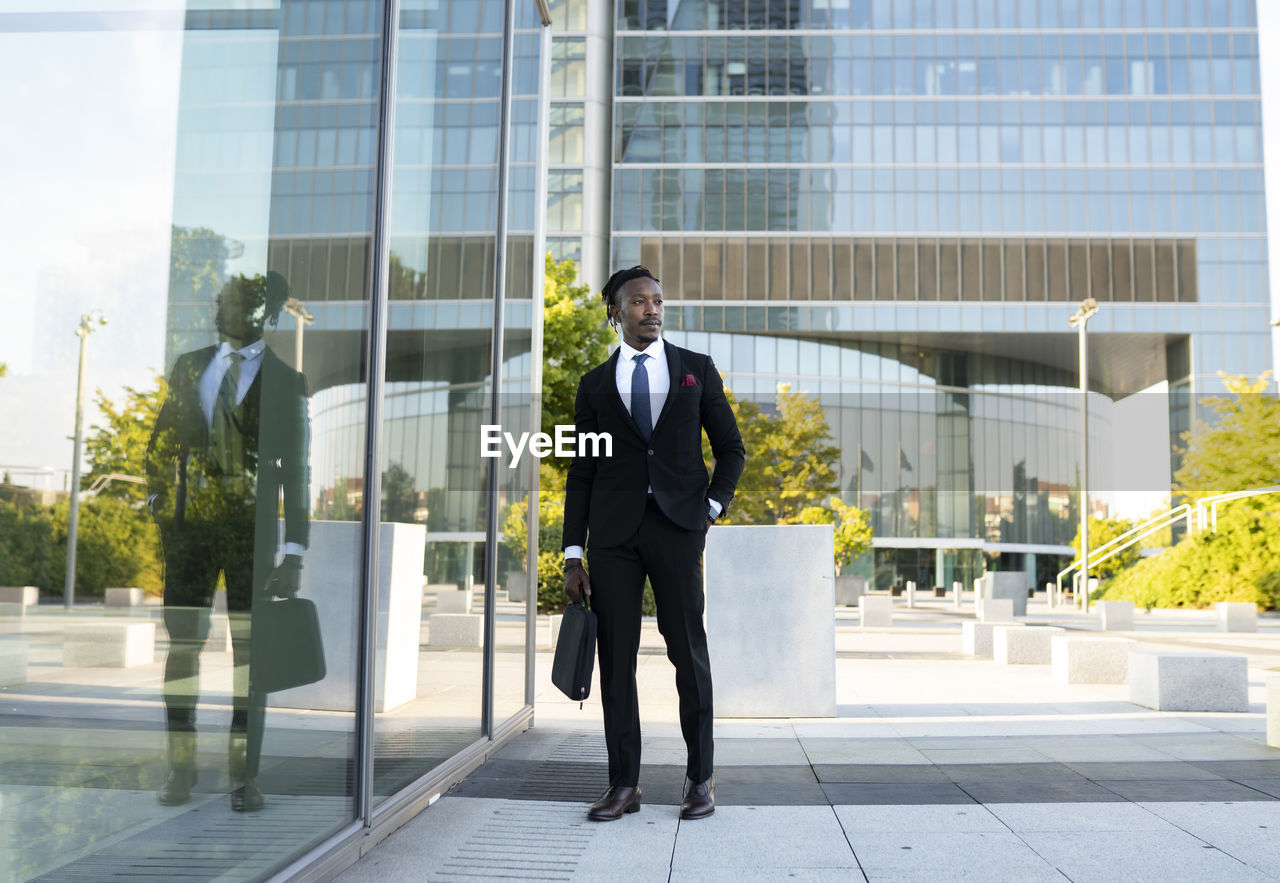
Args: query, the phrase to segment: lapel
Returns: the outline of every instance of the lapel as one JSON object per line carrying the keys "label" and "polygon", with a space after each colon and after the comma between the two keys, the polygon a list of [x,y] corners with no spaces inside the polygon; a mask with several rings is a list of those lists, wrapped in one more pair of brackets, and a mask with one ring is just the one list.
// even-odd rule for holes
{"label": "lapel", "polygon": [[639,439],[643,440],[643,436],[621,398],[617,383],[617,364],[621,353],[620,348],[615,350],[605,364],[605,369],[601,381],[607,388],[606,396],[617,411],[620,417]]}
{"label": "lapel", "polygon": [[655,436],[669,412],[672,410],[673,402],[680,389],[679,383],[682,376],[682,361],[676,348],[668,341],[663,341],[663,350],[667,361],[669,382],[668,391],[662,410],[655,423],[653,431]]}

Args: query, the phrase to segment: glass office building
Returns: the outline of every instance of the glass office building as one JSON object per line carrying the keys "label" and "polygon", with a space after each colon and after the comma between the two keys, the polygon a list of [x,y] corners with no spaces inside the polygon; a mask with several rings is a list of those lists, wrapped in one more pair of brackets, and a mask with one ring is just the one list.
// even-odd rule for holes
{"label": "glass office building", "polygon": [[[512,524],[507,513],[536,489],[536,470],[480,458],[480,425],[494,422],[515,433],[536,428],[538,371],[550,40],[544,2],[293,0],[191,2],[138,11],[95,2],[41,3],[0,14],[0,57],[10,81],[28,83],[5,99],[8,120],[33,148],[3,147],[8,184],[35,181],[5,239],[17,283],[5,290],[3,483],[0,487],[0,582],[17,587],[0,596],[0,782],[4,879],[157,877],[252,879],[334,871],[426,805],[532,719],[535,597],[527,589],[536,523]],[[71,480],[51,463],[71,463],[79,330],[88,440],[72,593],[63,594]],[[314,615],[287,598],[294,581]]]}
{"label": "glass office building", "polygon": [[[840,492],[872,515],[878,579],[948,585],[992,567],[1028,570],[1029,585],[1050,580],[1078,527],[1080,426],[1076,342],[1067,320],[1087,296],[1101,305],[1090,326],[1091,489],[1169,491],[1169,480],[1135,486],[1130,476],[1109,474],[1112,445],[1145,445],[1162,456],[1190,424],[1193,395],[1222,391],[1217,371],[1256,375],[1271,367],[1257,33],[1252,0],[747,0],[617,0],[612,105],[612,263],[648,265],[664,282],[671,340],[712,353],[736,394],[770,403],[780,382],[822,398],[841,456]],[[1118,437],[1112,418],[1128,396],[1167,382],[1169,419],[1142,435]]]}

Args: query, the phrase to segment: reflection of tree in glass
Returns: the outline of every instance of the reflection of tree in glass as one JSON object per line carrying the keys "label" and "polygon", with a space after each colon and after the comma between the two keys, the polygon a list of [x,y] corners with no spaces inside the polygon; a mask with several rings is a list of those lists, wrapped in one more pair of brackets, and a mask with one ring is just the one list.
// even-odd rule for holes
{"label": "reflection of tree in glass", "polygon": [[[99,478],[109,475],[145,476],[147,446],[166,393],[166,380],[157,376],[155,388],[149,391],[125,386],[123,403],[118,405],[107,397],[100,387],[94,401],[104,421],[91,427],[92,433],[85,442],[90,468],[83,481],[84,487],[89,487]],[[143,485],[127,482],[114,481],[104,486],[98,495],[141,502],[147,495]]]}
{"label": "reflection of tree in glass", "polygon": [[414,522],[417,505],[417,494],[414,484],[414,477],[408,473],[401,464],[393,462],[382,475],[381,498],[381,517],[383,522]]}
{"label": "reflection of tree in glass", "polygon": [[1266,391],[1271,385],[1271,372],[1267,371],[1256,379],[1219,372],[1224,384],[1233,397],[1210,397],[1201,402],[1217,414],[1214,423],[1198,421],[1190,431],[1183,434],[1182,464],[1175,474],[1175,489],[1191,502],[1206,496],[1272,485],[1280,482],[1280,397]]}

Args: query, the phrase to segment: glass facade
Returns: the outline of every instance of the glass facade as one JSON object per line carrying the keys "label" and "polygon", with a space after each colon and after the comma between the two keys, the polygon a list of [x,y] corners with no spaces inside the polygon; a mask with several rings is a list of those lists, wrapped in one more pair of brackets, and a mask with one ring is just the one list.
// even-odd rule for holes
{"label": "glass facade", "polygon": [[[1167,452],[1190,420],[1193,397],[1222,390],[1217,372],[1257,375],[1271,367],[1257,32],[1253,2],[1050,0],[935,2],[760,0],[742,3],[618,0],[614,49],[612,255],[615,267],[642,262],[662,278],[674,340],[712,352],[734,392],[769,404],[780,381],[823,399],[841,456],[840,493],[871,513],[880,556],[911,546],[955,550],[957,540],[980,540],[988,557],[1065,553],[1078,524],[1080,436],[1076,340],[1066,321],[1086,296],[1101,304],[1091,330],[1091,484],[1094,489],[1168,491],[1170,483],[1109,474],[1112,445],[1142,443]],[[1123,399],[1159,384],[1168,384],[1168,423],[1122,441],[1110,428]]]}
{"label": "glass facade", "polygon": [[[0,13],[0,68],[30,84],[6,100],[6,117],[48,151],[0,147],[7,169],[35,182],[22,225],[7,228],[7,253],[25,280],[7,292],[0,407],[11,430],[0,448],[0,584],[0,656],[0,796],[4,823],[17,832],[2,849],[5,879],[129,876],[256,879],[354,857],[369,827],[395,826],[531,720],[534,605],[526,574],[531,523],[503,526],[509,509],[536,491],[536,470],[498,468],[480,457],[480,425],[533,430],[542,270],[546,84],[552,75],[550,41],[536,3],[402,1],[394,18],[375,0],[287,0],[135,13],[87,4]],[[85,401],[83,475],[78,490],[58,463],[72,463],[78,380]],[[66,118],[89,125],[94,137],[67,137]]]}

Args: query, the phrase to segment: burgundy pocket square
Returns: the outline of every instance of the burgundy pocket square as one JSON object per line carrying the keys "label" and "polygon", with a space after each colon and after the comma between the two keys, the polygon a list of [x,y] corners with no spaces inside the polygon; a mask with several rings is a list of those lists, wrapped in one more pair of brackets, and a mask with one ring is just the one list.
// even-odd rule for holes
{"label": "burgundy pocket square", "polygon": [[685,374],[681,381],[681,387],[687,387],[696,386],[697,382],[695,378],[692,374]]}

